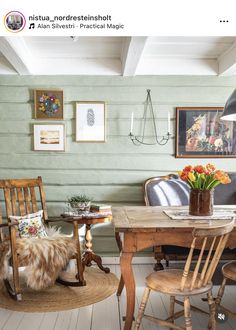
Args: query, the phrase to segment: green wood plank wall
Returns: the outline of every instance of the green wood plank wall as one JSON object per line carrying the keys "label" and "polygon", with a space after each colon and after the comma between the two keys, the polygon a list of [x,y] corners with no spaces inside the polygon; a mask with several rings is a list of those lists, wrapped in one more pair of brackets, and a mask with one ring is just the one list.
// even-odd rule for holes
{"label": "green wood plank wall", "polygon": [[[124,204],[135,205],[143,205],[142,188],[142,182],[148,177],[165,174],[179,170],[187,163],[207,162],[209,160],[197,160],[175,159],[174,155],[175,115],[175,107],[180,106],[224,106],[226,100],[236,85],[236,77],[168,76],[133,77],[65,76],[15,76],[0,76],[0,178],[18,178],[42,176],[45,186],[48,207],[50,215],[58,214],[67,208],[65,201],[68,196],[77,193],[84,193],[92,196],[95,201],[104,202],[114,205]],[[50,152],[33,152],[33,124],[43,122],[34,119],[33,89],[47,88],[62,89],[64,93],[64,121],[57,121],[66,123],[66,152],[62,153]],[[75,101],[98,101],[106,101],[107,107],[107,143],[81,143],[75,142]],[[171,122],[172,138],[166,146],[146,146],[134,147],[128,137],[130,125],[131,112],[134,112],[136,129],[140,123],[143,112],[143,103],[146,97],[146,91],[150,87],[157,119],[158,133],[163,134],[166,130],[167,111],[171,116]],[[112,229],[101,226],[95,232],[96,239],[95,244],[98,251],[113,254],[117,253],[113,235]],[[229,171],[236,171],[235,159],[213,159],[216,165]],[[0,194],[0,202],[3,207],[3,196]]]}

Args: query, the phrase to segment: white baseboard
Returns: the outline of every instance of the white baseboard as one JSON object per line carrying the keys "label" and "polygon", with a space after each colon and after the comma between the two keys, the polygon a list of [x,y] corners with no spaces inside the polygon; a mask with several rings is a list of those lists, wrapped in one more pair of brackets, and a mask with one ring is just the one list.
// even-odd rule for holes
{"label": "white baseboard", "polygon": [[[155,261],[154,257],[134,257],[132,260],[132,264],[154,264],[155,262]],[[103,264],[118,265],[120,264],[120,258],[118,257],[102,257],[102,262]]]}

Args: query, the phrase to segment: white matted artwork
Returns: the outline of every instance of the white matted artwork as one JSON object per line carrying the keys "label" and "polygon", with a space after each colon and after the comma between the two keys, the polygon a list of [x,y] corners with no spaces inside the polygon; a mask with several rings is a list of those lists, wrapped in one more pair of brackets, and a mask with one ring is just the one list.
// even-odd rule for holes
{"label": "white matted artwork", "polygon": [[77,102],[76,105],[76,141],[81,142],[105,142],[105,102]]}
{"label": "white matted artwork", "polygon": [[37,151],[65,151],[65,128],[64,124],[52,124],[48,125],[42,124],[35,124],[34,127],[34,150]]}

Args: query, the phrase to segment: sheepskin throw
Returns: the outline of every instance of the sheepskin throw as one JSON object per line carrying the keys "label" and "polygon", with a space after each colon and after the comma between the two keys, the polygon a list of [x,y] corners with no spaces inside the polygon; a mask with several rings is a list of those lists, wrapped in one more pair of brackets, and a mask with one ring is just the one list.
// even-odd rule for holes
{"label": "sheepskin throw", "polygon": [[[53,285],[60,272],[65,269],[71,257],[76,254],[76,241],[53,230],[49,231],[47,234],[50,236],[43,238],[25,238],[17,239],[16,247],[20,262],[21,263],[28,266],[25,269],[25,273],[27,281],[27,285],[32,289],[39,290],[46,288]],[[0,279],[8,278],[9,274],[8,267],[11,253],[9,242],[3,242],[0,247]]]}

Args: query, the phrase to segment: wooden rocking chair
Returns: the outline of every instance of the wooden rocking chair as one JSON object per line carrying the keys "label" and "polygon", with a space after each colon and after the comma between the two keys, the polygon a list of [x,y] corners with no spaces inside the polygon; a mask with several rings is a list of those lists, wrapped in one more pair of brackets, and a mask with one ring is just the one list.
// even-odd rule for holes
{"label": "wooden rocking chair", "polygon": [[[3,189],[4,193],[6,208],[6,212],[10,233],[9,237],[11,246],[11,264],[13,271],[13,285],[6,279],[4,281],[6,288],[11,296],[12,297],[17,300],[22,300],[19,276],[19,267],[27,265],[22,264],[20,256],[16,252],[16,248],[17,232],[15,223],[11,222],[10,216],[23,216],[27,214],[38,212],[38,203],[43,211],[43,220],[47,226],[50,220],[47,213],[44,189],[41,176],[34,179],[20,179],[0,180],[0,189]],[[82,286],[86,285],[83,276],[83,270],[81,258],[80,244],[78,237],[78,224],[73,221],[73,235],[72,239],[76,240],[76,247],[77,251],[73,258],[76,259],[77,269],[76,279],[79,281],[70,282],[59,278],[56,280],[63,285],[74,286]],[[1,227],[6,226],[4,223]]]}

